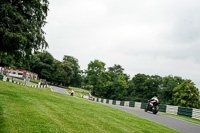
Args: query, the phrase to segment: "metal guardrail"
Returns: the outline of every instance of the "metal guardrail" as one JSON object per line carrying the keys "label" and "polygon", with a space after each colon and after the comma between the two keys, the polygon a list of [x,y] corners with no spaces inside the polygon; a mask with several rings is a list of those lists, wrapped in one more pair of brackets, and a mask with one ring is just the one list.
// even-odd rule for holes
{"label": "metal guardrail", "polygon": [[[17,84],[26,86],[26,85],[20,82],[16,81],[12,80],[14,79],[8,78],[4,75],[2,79],[0,79],[6,82],[11,82]],[[29,85],[29,87],[36,88],[46,88],[49,86],[47,85]]]}
{"label": "metal guardrail", "polygon": [[[160,104],[159,107],[159,111],[161,112],[165,112],[171,114],[184,116],[200,120],[200,109],[190,108],[185,107],[181,107],[170,105],[166,105]],[[99,98],[93,98],[93,101],[100,102],[101,102],[114,105],[119,106],[123,106],[134,107],[143,109],[145,108],[147,103],[144,103],[132,101],[122,101],[114,100]]]}

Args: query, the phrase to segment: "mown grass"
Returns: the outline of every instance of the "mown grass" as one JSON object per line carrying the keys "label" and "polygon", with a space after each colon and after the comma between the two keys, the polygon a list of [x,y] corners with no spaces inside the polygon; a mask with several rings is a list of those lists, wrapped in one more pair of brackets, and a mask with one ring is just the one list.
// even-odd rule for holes
{"label": "mown grass", "polygon": [[75,93],[74,92],[74,96],[79,97],[79,98],[83,96],[81,95],[89,96],[88,92],[89,94],[89,91],[86,91],[82,89],[73,87],[68,87],[70,88],[65,90],[70,94],[70,93],[72,90],[73,89]]}
{"label": "mown grass", "polygon": [[180,119],[190,122],[197,124],[199,124],[200,126],[200,120],[191,118],[189,117],[179,115],[175,115],[162,112],[158,112],[161,114],[162,114],[174,117]]}
{"label": "mown grass", "polygon": [[80,91],[88,93],[91,91],[87,90],[75,87],[67,87],[70,89],[77,90],[75,91]]}
{"label": "mown grass", "polygon": [[97,103],[78,98],[60,94],[52,92],[49,88],[32,88],[11,83],[7,82],[0,81],[0,132],[19,133],[46,132],[59,133],[63,132],[70,133],[84,132],[99,133],[133,133],[135,132],[140,133],[144,132],[147,133],[156,132],[161,133],[173,133],[178,132],[167,127],[125,112],[114,108]]}

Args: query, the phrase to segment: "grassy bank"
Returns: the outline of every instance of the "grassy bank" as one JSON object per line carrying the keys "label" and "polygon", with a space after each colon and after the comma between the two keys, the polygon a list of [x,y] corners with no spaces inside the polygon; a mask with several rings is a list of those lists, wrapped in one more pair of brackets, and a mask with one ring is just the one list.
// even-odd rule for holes
{"label": "grassy bank", "polygon": [[89,94],[89,92],[90,91],[86,90],[80,88],[72,87],[67,87],[69,88],[65,90],[69,93],[70,93],[73,89],[75,93],[74,96],[81,97],[83,96],[81,95],[89,96],[88,92]]}
{"label": "grassy bank", "polygon": [[69,133],[86,132],[112,133],[124,132],[128,133],[129,132],[163,132],[161,133],[177,132],[174,130],[166,127],[145,119],[136,116],[101,104],[89,101],[82,99],[51,92],[49,88],[32,88],[19,85],[7,82],[0,81],[0,132],[20,132],[18,133],[27,132],[49,132],[56,133],[65,132]]}

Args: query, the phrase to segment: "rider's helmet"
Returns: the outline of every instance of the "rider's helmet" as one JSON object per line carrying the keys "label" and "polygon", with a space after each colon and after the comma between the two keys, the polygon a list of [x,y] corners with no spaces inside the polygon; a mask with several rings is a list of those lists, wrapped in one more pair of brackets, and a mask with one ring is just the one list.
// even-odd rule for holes
{"label": "rider's helmet", "polygon": [[157,98],[156,94],[155,96],[154,94],[153,98]]}

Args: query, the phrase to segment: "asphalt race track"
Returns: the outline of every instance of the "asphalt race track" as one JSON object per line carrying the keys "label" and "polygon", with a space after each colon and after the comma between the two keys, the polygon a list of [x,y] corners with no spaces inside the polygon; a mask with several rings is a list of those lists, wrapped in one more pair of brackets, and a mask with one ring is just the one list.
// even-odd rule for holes
{"label": "asphalt race track", "polygon": [[158,123],[166,126],[179,131],[186,133],[200,133],[200,125],[189,122],[176,118],[170,116],[164,115],[157,113],[159,114],[154,114],[151,112],[144,112],[144,110],[143,109],[139,109],[130,107],[121,106],[106,104],[104,103],[105,105],[119,109],[127,112],[144,118]]}
{"label": "asphalt race track", "polygon": [[[136,108],[123,106],[112,105],[104,103],[100,103],[98,104],[102,104],[119,109],[123,111],[125,111],[129,113],[134,114],[136,115],[144,118],[155,122],[166,126],[176,130],[179,131],[186,133],[200,133],[200,125],[185,121],[180,119],[165,115],[159,114],[159,113],[154,115],[152,112],[144,112],[144,110]],[[51,87],[53,92],[57,92],[59,93],[66,94],[70,95],[62,88],[53,86]]]}

